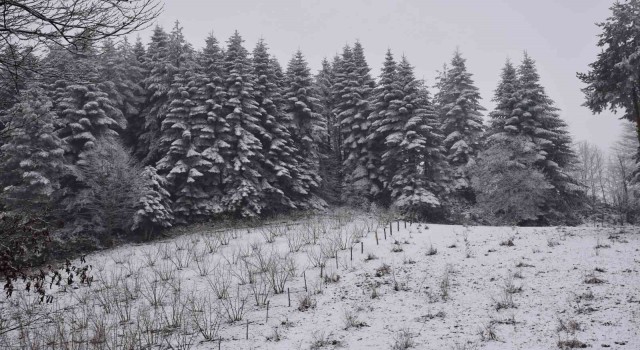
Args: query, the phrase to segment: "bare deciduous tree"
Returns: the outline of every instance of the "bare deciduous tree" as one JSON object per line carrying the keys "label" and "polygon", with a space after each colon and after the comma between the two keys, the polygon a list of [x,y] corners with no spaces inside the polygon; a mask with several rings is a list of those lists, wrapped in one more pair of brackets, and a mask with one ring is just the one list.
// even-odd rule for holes
{"label": "bare deciduous tree", "polygon": [[581,141],[575,145],[578,162],[575,168],[575,178],[579,180],[582,185],[586,186],[587,190],[587,194],[591,200],[591,204],[595,205],[597,201],[601,201],[606,204],[607,202],[607,195],[605,190],[607,177],[605,173],[606,168],[604,152],[598,147],[586,141]]}
{"label": "bare deciduous tree", "polygon": [[35,59],[44,48],[63,48],[79,54],[83,53],[83,47],[110,37],[124,36],[149,25],[159,14],[162,8],[160,0],[0,0],[0,108],[7,109],[15,102],[15,98],[22,89],[25,82],[45,73]]}
{"label": "bare deciduous tree", "polygon": [[109,37],[125,35],[149,25],[151,21],[158,16],[161,6],[158,0],[0,0],[0,8],[2,12],[2,24],[0,28],[0,37],[5,45],[13,45],[16,41],[29,42],[33,45],[39,43],[56,44],[64,47],[90,41],[98,41]]}
{"label": "bare deciduous tree", "polygon": [[633,214],[637,212],[640,207],[640,195],[637,183],[633,180],[633,176],[636,166],[636,160],[631,151],[638,148],[638,142],[635,129],[633,123],[626,123],[621,139],[614,145],[607,167],[607,191],[611,200],[611,204],[621,223],[635,223],[635,218]]}

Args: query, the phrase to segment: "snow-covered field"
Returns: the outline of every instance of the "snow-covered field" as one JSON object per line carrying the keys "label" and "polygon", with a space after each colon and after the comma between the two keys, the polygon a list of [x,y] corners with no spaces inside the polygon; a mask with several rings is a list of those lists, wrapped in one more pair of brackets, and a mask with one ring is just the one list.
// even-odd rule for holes
{"label": "snow-covered field", "polygon": [[0,301],[0,348],[103,349],[142,348],[211,349],[553,349],[565,346],[640,350],[640,236],[635,228],[541,228],[471,227],[417,224],[386,220],[381,216],[371,216],[343,210],[298,221],[273,224],[252,229],[240,228],[218,231],[206,228],[192,229],[190,233],[169,240],[143,245],[127,246],[87,256],[94,281],[90,287],[65,288],[66,273],[60,287],[52,286],[53,303],[40,305],[36,295],[21,290]]}

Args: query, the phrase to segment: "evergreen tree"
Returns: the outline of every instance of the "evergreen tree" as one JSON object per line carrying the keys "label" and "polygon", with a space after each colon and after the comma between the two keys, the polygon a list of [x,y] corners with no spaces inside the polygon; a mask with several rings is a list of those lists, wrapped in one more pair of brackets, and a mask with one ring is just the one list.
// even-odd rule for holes
{"label": "evergreen tree", "polygon": [[266,44],[261,39],[253,51],[253,73],[256,79],[254,87],[256,101],[258,105],[261,118],[260,123],[265,132],[257,135],[262,146],[264,164],[262,165],[267,186],[263,188],[265,200],[268,204],[269,211],[277,212],[295,208],[296,204],[292,200],[291,195],[300,189],[300,179],[295,147],[289,131],[286,126],[291,124],[291,119],[279,109],[282,107],[281,77],[278,76],[278,67],[270,56]]}
{"label": "evergreen tree", "polygon": [[493,121],[490,133],[489,142],[501,142],[521,136],[530,143],[527,147],[533,149],[537,152],[535,167],[542,173],[553,188],[554,194],[549,196],[543,208],[543,215],[538,216],[541,221],[558,223],[575,222],[574,210],[577,204],[581,202],[580,191],[574,179],[569,175],[568,171],[575,161],[576,157],[571,146],[571,139],[566,129],[566,125],[559,116],[553,101],[548,97],[539,82],[539,76],[533,60],[526,53],[523,60],[517,71],[517,80],[513,79],[514,71],[508,63],[503,70],[502,79],[496,91],[497,108],[491,115]]}
{"label": "evergreen tree", "polygon": [[137,210],[134,216],[132,230],[135,231],[142,231],[147,237],[151,237],[157,230],[171,227],[174,219],[171,209],[170,193],[166,190],[167,182],[163,176],[158,175],[155,168],[148,166],[144,168],[141,176],[143,184],[142,195],[137,205]]}
{"label": "evergreen tree", "polygon": [[56,86],[56,97],[55,106],[59,119],[60,128],[56,131],[65,144],[65,154],[71,165],[82,161],[83,155],[94,146],[99,138],[106,137],[117,137],[119,132],[125,129],[127,123],[120,110],[115,107],[107,94],[103,92],[94,84],[79,85],[75,84],[70,85],[63,81],[57,81]]}
{"label": "evergreen tree", "polygon": [[371,188],[371,195],[378,201],[388,205],[390,200],[390,189],[388,187],[396,169],[391,167],[397,165],[388,162],[384,165],[382,161],[383,154],[387,153],[386,141],[387,137],[392,134],[401,130],[405,122],[400,114],[399,110],[403,105],[397,101],[404,99],[403,88],[398,77],[397,64],[390,50],[386,53],[385,61],[382,68],[378,85],[374,91],[371,103],[373,110],[369,117],[371,125],[368,137],[369,145],[371,156],[369,160],[369,166],[376,179]]}
{"label": "evergreen tree", "polygon": [[519,84],[518,101],[514,115],[521,121],[519,129],[539,146],[539,160],[538,165],[556,191],[556,196],[552,196],[553,202],[549,204],[549,220],[564,222],[566,220],[572,221],[576,219],[571,211],[582,201],[579,197],[581,192],[573,178],[569,175],[568,170],[577,159],[572,148],[572,140],[568,133],[566,123],[558,116],[558,111],[553,102],[546,94],[543,87],[539,83],[539,76],[533,60],[526,54],[518,70]]}
{"label": "evergreen tree", "polygon": [[611,15],[607,20],[596,25],[602,29],[597,45],[601,50],[596,61],[589,64],[590,70],[586,73],[578,73],[578,78],[587,85],[583,90],[586,99],[585,105],[595,113],[600,113],[608,108],[615,112],[620,110],[624,113],[622,117],[636,123],[636,136],[640,141],[640,73],[638,69],[640,65],[640,45],[638,41],[640,34],[640,28],[638,24],[638,17],[640,13],[640,0],[627,0],[625,1],[617,1],[610,7]]}
{"label": "evergreen tree", "polygon": [[245,217],[251,217],[259,215],[264,208],[263,192],[264,180],[261,166],[264,162],[261,142],[257,136],[266,133],[260,124],[261,114],[255,97],[254,84],[254,78],[247,50],[242,45],[243,40],[236,31],[229,40],[223,63],[223,76],[224,76],[222,113],[229,127],[229,133],[223,136],[229,146],[224,155],[229,166],[225,171],[223,183],[224,193],[222,204],[228,213]]}
{"label": "evergreen tree", "polygon": [[344,49],[341,61],[336,72],[336,82],[334,86],[336,105],[334,111],[339,122],[342,141],[341,147],[343,162],[345,188],[343,195],[353,201],[358,201],[358,198],[367,198],[371,186],[370,182],[368,164],[369,152],[366,138],[368,134],[368,116],[371,110],[369,103],[372,91],[376,83],[371,79],[361,45],[358,41],[352,50],[348,45]]}
{"label": "evergreen tree", "polygon": [[213,131],[209,124],[209,115],[202,105],[197,104],[196,96],[199,92],[202,81],[198,74],[189,69],[181,74],[177,74],[169,94],[170,102],[169,111],[162,123],[162,135],[160,141],[160,147],[163,151],[163,156],[157,163],[156,167],[160,173],[166,176],[172,198],[173,205],[172,210],[178,223],[184,223],[204,220],[220,212],[220,208],[211,198],[211,177],[206,175],[214,164],[204,157],[203,152],[208,149],[213,139]]}
{"label": "evergreen tree", "polygon": [[198,65],[202,71],[211,82],[217,85],[221,85],[222,81],[222,63],[224,56],[224,52],[220,47],[217,39],[211,32],[205,40],[205,46],[197,57]]}
{"label": "evergreen tree", "polygon": [[495,91],[493,100],[496,104],[495,109],[489,114],[490,118],[489,128],[486,131],[485,135],[488,141],[496,140],[505,138],[505,132],[509,132],[517,134],[519,130],[516,126],[505,127],[511,118],[516,107],[518,86],[518,81],[517,72],[510,60],[507,60],[501,72],[501,79]]}
{"label": "evergreen tree", "polygon": [[167,111],[169,102],[168,95],[171,85],[174,72],[170,69],[169,60],[169,36],[161,26],[155,26],[144,60],[146,66],[147,76],[142,80],[142,85],[146,93],[145,100],[141,113],[144,123],[139,135],[134,135],[139,141],[135,148],[135,155],[146,163],[150,163],[159,156],[156,153],[160,134],[162,120]]}
{"label": "evergreen tree", "polygon": [[381,128],[389,133],[385,138],[385,150],[380,160],[387,171],[394,170],[389,182],[392,204],[410,217],[423,216],[442,218],[442,204],[439,196],[443,190],[441,182],[443,170],[442,150],[441,146],[442,138],[437,128],[437,115],[429,100],[426,88],[422,82],[414,77],[413,68],[404,56],[397,68],[397,79],[402,89],[402,95],[392,101],[388,110],[393,111],[386,117],[392,120]]}
{"label": "evergreen tree", "polygon": [[6,136],[6,142],[0,146],[0,168],[1,198],[3,203],[11,210],[15,210],[43,215],[46,210],[50,210],[60,186],[59,181],[61,175],[65,170],[63,141],[55,134],[56,116],[52,109],[52,103],[41,89],[31,87],[22,93],[17,104],[13,106],[1,120],[10,131]]}
{"label": "evergreen tree", "polygon": [[141,144],[136,154],[144,163],[153,164],[162,157],[167,150],[160,148],[160,136],[162,132],[162,123],[168,112],[171,101],[169,95],[176,74],[184,74],[185,70],[192,69],[193,65],[194,53],[190,44],[185,39],[180,25],[177,21],[169,35],[160,27],[155,28],[149,46],[146,59],[148,74],[143,81],[143,86],[147,92],[146,96],[145,107],[142,112],[145,119],[144,131],[140,137]]}
{"label": "evergreen tree", "polygon": [[537,222],[545,213],[545,207],[550,199],[552,187],[536,163],[538,159],[538,150],[535,144],[527,137],[520,135],[510,135],[510,137],[496,138],[489,143],[488,148],[480,152],[477,163],[472,166],[473,171],[472,184],[477,195],[477,208],[484,219],[490,224],[513,225],[519,225]]}
{"label": "evergreen tree", "polygon": [[[321,145],[326,141],[326,123],[321,114],[318,113],[321,109],[313,84],[313,79],[305,59],[299,49],[290,61],[287,68],[284,97],[285,102],[284,111],[292,125],[290,129],[296,149],[295,157],[298,161],[298,167],[300,174],[300,184],[299,193],[309,200],[320,185],[321,179],[319,175],[320,161],[325,155],[321,153]],[[310,205],[314,206],[318,203],[314,199]]]}
{"label": "evergreen tree", "polygon": [[445,148],[447,159],[451,167],[453,179],[453,189],[469,199],[473,199],[473,195],[470,190],[469,178],[467,172],[467,166],[472,163],[480,148],[480,140],[483,129],[481,111],[485,109],[479,104],[480,96],[479,92],[472,79],[472,74],[467,71],[464,58],[456,51],[448,69],[440,78],[437,85],[439,89],[436,98],[440,115],[442,132],[445,137],[443,144]]}
{"label": "evergreen tree", "polygon": [[337,127],[336,116],[333,112],[335,105],[334,97],[332,93],[335,76],[334,71],[335,67],[325,58],[322,62],[322,67],[314,79],[314,88],[317,93],[320,107],[320,112],[326,124],[327,134],[326,140],[319,145],[320,152],[323,156],[320,160],[320,176],[322,179],[320,190],[326,200],[337,204],[341,198],[341,161],[339,155],[340,146],[339,129]]}
{"label": "evergreen tree", "polygon": [[141,64],[138,60],[133,48],[125,38],[118,48],[111,40],[105,40],[100,57],[100,64],[98,68],[100,79],[100,89],[107,93],[114,106],[120,110],[127,122],[127,129],[123,131],[122,135],[126,145],[134,147],[137,142],[134,131],[140,127],[139,119],[140,109],[144,93],[140,84],[143,78],[144,74]]}

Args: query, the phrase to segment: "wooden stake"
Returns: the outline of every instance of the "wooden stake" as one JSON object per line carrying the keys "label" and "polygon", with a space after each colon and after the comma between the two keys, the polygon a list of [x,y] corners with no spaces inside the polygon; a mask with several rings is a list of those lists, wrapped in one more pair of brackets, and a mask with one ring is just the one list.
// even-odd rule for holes
{"label": "wooden stake", "polygon": [[361,242],[361,254],[363,254],[363,243],[361,240],[360,244]]}
{"label": "wooden stake", "polygon": [[246,325],[246,340],[250,339],[249,338],[249,320],[247,320]]}
{"label": "wooden stake", "polygon": [[408,222],[404,221],[404,226],[405,230],[407,226],[407,223]]}
{"label": "wooden stake", "polygon": [[266,308],[266,322],[268,322],[269,312],[269,307],[270,301],[267,301]]}
{"label": "wooden stake", "polygon": [[399,224],[400,220],[397,220],[397,229],[399,232],[400,225]]}
{"label": "wooden stake", "polygon": [[339,268],[338,263],[338,254],[336,250],[335,260],[336,262],[336,269],[337,269]]}
{"label": "wooden stake", "polygon": [[306,275],[306,271],[303,272],[304,284],[305,288],[305,292],[308,292],[307,284]]}
{"label": "wooden stake", "polygon": [[323,265],[319,266],[321,267],[320,272],[320,278],[322,278],[323,274]]}
{"label": "wooden stake", "polygon": [[390,234],[392,237],[392,222],[389,223]]}
{"label": "wooden stake", "polygon": [[384,233],[384,239],[386,240],[387,239],[386,230]]}
{"label": "wooden stake", "polygon": [[219,338],[218,346],[218,350],[221,350],[221,346],[222,338]]}
{"label": "wooden stake", "polygon": [[291,289],[287,288],[288,300],[288,306],[291,307],[291,301],[290,294],[290,290]]}
{"label": "wooden stake", "polygon": [[377,232],[375,233],[376,243],[378,246],[379,244],[379,240]]}
{"label": "wooden stake", "polygon": [[351,246],[350,249],[350,260],[353,261],[353,246]]}

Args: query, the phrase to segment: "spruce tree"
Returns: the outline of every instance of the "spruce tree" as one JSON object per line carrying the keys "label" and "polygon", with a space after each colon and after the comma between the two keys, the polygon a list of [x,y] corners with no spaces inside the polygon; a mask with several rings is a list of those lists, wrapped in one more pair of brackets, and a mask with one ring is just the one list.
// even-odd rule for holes
{"label": "spruce tree", "polygon": [[291,197],[300,185],[300,178],[295,146],[287,126],[292,124],[290,118],[281,111],[282,103],[281,79],[278,75],[278,67],[270,56],[265,42],[260,39],[253,52],[253,73],[256,79],[254,87],[256,100],[258,104],[260,115],[260,123],[265,132],[258,135],[262,148],[264,164],[262,165],[267,186],[263,188],[265,200],[268,204],[269,211],[280,212],[297,207]]}
{"label": "spruce tree", "polygon": [[168,181],[173,204],[172,210],[178,223],[201,221],[211,217],[217,211],[210,198],[208,183],[212,180],[206,175],[213,165],[210,161],[204,158],[202,153],[207,147],[212,138],[209,134],[208,117],[207,113],[200,113],[202,106],[198,106],[194,98],[198,91],[198,75],[194,72],[187,69],[184,73],[176,75],[169,95],[170,101],[169,111],[162,123],[162,132],[160,140],[160,148],[164,150],[163,156],[157,163],[156,167],[160,174],[164,175]]}
{"label": "spruce tree", "polygon": [[495,91],[493,100],[496,104],[494,110],[489,113],[490,120],[488,129],[486,131],[485,136],[488,142],[497,141],[506,137],[505,133],[510,133],[517,134],[519,131],[517,127],[513,126],[505,128],[506,124],[513,115],[517,101],[518,81],[517,72],[511,61],[507,59],[501,73],[501,79]]}
{"label": "spruce tree", "polygon": [[219,85],[222,83],[222,63],[224,56],[224,52],[220,47],[217,39],[211,32],[205,40],[205,46],[197,56],[198,66],[201,70],[212,83]]}
{"label": "spruce tree", "polygon": [[9,131],[6,137],[6,142],[0,146],[0,168],[1,198],[7,209],[43,215],[54,206],[60,185],[59,181],[61,174],[65,172],[64,147],[63,143],[55,133],[57,118],[50,100],[42,89],[31,87],[22,93],[17,104],[12,107],[1,120]]}
{"label": "spruce tree", "polygon": [[[567,170],[575,161],[576,157],[572,147],[572,140],[568,133],[566,124],[560,117],[553,101],[546,94],[543,87],[539,83],[539,78],[534,60],[526,54],[518,70],[519,86],[515,117],[520,121],[519,126],[523,134],[531,138],[539,148],[539,166],[556,191],[556,195],[552,196],[549,205],[549,219],[555,222],[566,222],[575,220],[573,210],[579,202],[580,190],[575,181],[569,174]],[[517,126],[518,122],[506,124]]]}
{"label": "spruce tree", "polygon": [[171,227],[174,220],[173,214],[171,208],[170,193],[166,190],[167,182],[163,176],[158,175],[154,167],[146,166],[142,173],[142,196],[139,200],[133,220],[132,231],[141,231],[148,239],[158,230]]}
{"label": "spruce tree", "polygon": [[404,56],[397,68],[397,79],[402,90],[402,96],[392,101],[388,110],[392,111],[387,117],[393,120],[382,129],[389,132],[385,139],[385,151],[382,155],[381,160],[384,168],[393,171],[389,184],[393,206],[410,217],[425,216],[432,218],[441,218],[442,212],[442,203],[440,197],[443,190],[442,181],[443,172],[442,137],[437,128],[437,115],[429,100],[427,91],[422,81],[415,79],[412,67]]}
{"label": "spruce tree", "polygon": [[61,128],[56,132],[65,143],[65,154],[70,163],[75,164],[82,161],[83,154],[94,146],[99,138],[106,137],[117,137],[119,133],[126,128],[126,122],[120,110],[115,107],[107,94],[103,92],[94,84],[79,85],[75,84],[68,84],[63,81],[58,81],[55,87],[56,102],[54,101]]}
{"label": "spruce tree", "polygon": [[568,223],[575,222],[575,205],[580,202],[580,191],[574,179],[569,175],[568,170],[575,161],[575,155],[571,147],[571,139],[554,103],[546,94],[539,82],[539,77],[534,61],[526,54],[516,73],[517,80],[514,79],[514,70],[508,63],[503,70],[502,79],[496,91],[495,99],[497,103],[496,110],[491,113],[492,121],[490,132],[489,143],[496,142],[505,142],[516,137],[522,137],[528,143],[526,147],[535,150],[537,156],[534,165],[545,177],[552,187],[552,191],[542,206],[539,219],[547,223]]}
{"label": "spruce tree", "polygon": [[321,145],[326,141],[326,123],[322,115],[318,113],[321,109],[313,83],[312,77],[306,61],[299,49],[289,62],[286,72],[284,98],[285,104],[283,110],[292,124],[290,129],[293,141],[296,147],[295,157],[298,161],[298,169],[300,173],[300,194],[310,203],[305,203],[305,207],[316,206],[316,200],[312,199],[320,185],[321,179],[319,175],[320,161],[325,155],[321,153]]}
{"label": "spruce tree", "polygon": [[332,92],[335,79],[334,67],[326,58],[321,62],[322,66],[320,70],[316,75],[314,79],[314,87],[318,95],[320,109],[319,113],[322,115],[326,125],[327,132],[326,140],[319,145],[320,151],[323,156],[320,160],[320,175],[322,179],[320,191],[325,199],[334,203],[338,203],[341,198],[341,163],[339,155],[340,132],[336,126],[336,117],[332,110],[336,107]]}
{"label": "spruce tree", "polygon": [[480,140],[483,132],[482,115],[483,107],[479,104],[480,96],[479,92],[472,79],[472,74],[467,71],[465,60],[457,50],[447,70],[443,74],[438,82],[439,91],[436,98],[440,115],[442,133],[445,138],[443,143],[448,161],[450,165],[453,179],[453,189],[465,197],[472,200],[473,196],[470,186],[467,166],[472,164],[480,148]]}
{"label": "spruce tree", "polygon": [[375,82],[371,79],[366,61],[364,56],[362,47],[358,41],[352,50],[348,45],[344,48],[341,61],[336,72],[336,82],[334,86],[336,105],[334,112],[337,116],[340,127],[342,141],[341,146],[344,174],[344,197],[356,202],[360,199],[367,199],[371,188],[368,165],[369,152],[367,143],[368,127],[368,116],[371,111],[369,101]]}
{"label": "spruce tree", "polygon": [[371,125],[368,139],[371,156],[369,160],[369,168],[375,176],[376,181],[373,182],[370,193],[376,201],[389,205],[390,195],[389,183],[394,175],[395,169],[390,167],[396,164],[382,162],[383,155],[387,152],[386,140],[389,135],[402,129],[404,122],[400,115],[399,110],[402,106],[398,101],[404,97],[401,82],[398,77],[397,64],[390,50],[387,50],[378,85],[374,91],[371,103],[373,110],[369,117]]}
{"label": "spruce tree", "polygon": [[262,165],[264,162],[261,143],[257,136],[266,133],[260,124],[261,114],[255,97],[253,73],[247,50],[242,46],[243,40],[237,31],[229,39],[223,63],[223,74],[225,78],[223,89],[222,115],[229,126],[229,133],[224,136],[229,146],[224,155],[229,166],[225,171],[223,181],[224,195],[222,199],[222,204],[226,212],[235,215],[246,217],[253,217],[258,215],[264,210],[263,190],[264,182]]}
{"label": "spruce tree", "polygon": [[133,48],[125,38],[118,47],[110,40],[105,41],[100,56],[100,64],[98,70],[100,78],[100,88],[108,94],[115,107],[119,109],[122,113],[127,122],[127,128],[123,131],[122,136],[124,141],[127,146],[135,147],[137,141],[134,130],[139,130],[140,126],[139,120],[140,116],[140,108],[144,98],[144,92],[140,84],[144,76],[144,72],[140,63],[137,58]]}
{"label": "spruce tree", "polygon": [[171,85],[174,72],[170,69],[169,62],[169,36],[161,26],[155,26],[144,60],[146,66],[147,76],[142,80],[142,85],[146,93],[145,100],[141,113],[141,117],[144,121],[140,134],[135,136],[139,141],[135,148],[135,155],[145,163],[152,163],[159,157],[156,153],[159,140],[162,120],[167,111],[169,102],[168,95]]}
{"label": "spruce tree", "polygon": [[192,69],[192,62],[194,58],[194,51],[184,37],[180,24],[177,20],[170,34],[168,34],[160,27],[155,27],[147,52],[146,62],[148,74],[143,81],[143,86],[146,91],[146,98],[142,112],[145,120],[144,130],[140,137],[141,144],[136,151],[136,155],[146,164],[153,164],[163,156],[167,149],[160,149],[160,138],[163,120],[168,112],[170,103],[169,92],[173,84],[174,78],[177,74],[184,74],[186,69]]}

